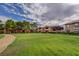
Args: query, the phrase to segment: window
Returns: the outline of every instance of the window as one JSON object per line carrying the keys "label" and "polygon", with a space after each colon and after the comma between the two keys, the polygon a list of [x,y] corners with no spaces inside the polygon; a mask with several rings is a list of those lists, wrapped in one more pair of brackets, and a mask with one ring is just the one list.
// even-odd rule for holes
{"label": "window", "polygon": [[77,23],[76,22],[75,27],[79,27],[79,23]]}
{"label": "window", "polygon": [[79,32],[79,23],[76,23],[75,25],[74,32]]}

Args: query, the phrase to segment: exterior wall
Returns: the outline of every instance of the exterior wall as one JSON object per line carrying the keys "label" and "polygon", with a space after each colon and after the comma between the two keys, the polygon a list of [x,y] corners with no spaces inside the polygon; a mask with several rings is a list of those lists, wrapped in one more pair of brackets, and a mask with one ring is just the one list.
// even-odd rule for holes
{"label": "exterior wall", "polygon": [[51,28],[49,26],[48,29],[44,28],[44,32],[51,32]]}
{"label": "exterior wall", "polygon": [[53,32],[53,29],[50,27],[46,28],[48,29],[44,28],[43,31],[44,32]]}
{"label": "exterior wall", "polygon": [[56,28],[51,27],[45,28],[47,27],[42,27],[44,28],[39,28],[38,27],[37,32],[63,32],[63,30],[53,30]]}
{"label": "exterior wall", "polygon": [[70,32],[74,32],[75,24],[71,24],[70,27]]}
{"label": "exterior wall", "polygon": [[77,28],[76,25],[77,24],[79,24],[79,23],[74,23],[72,24],[66,24],[64,30],[65,28],[65,32],[75,32],[77,30],[79,30],[79,29],[75,29]]}
{"label": "exterior wall", "polygon": [[74,32],[74,24],[67,24],[69,25],[65,25],[65,32]]}
{"label": "exterior wall", "polygon": [[38,27],[37,32],[43,32],[45,30],[43,28],[39,28]]}
{"label": "exterior wall", "polygon": [[79,33],[79,23],[75,24],[74,32],[75,32]]}
{"label": "exterior wall", "polygon": [[37,29],[37,32],[52,32],[52,30],[49,26],[46,30],[45,26],[44,28],[41,28]]}

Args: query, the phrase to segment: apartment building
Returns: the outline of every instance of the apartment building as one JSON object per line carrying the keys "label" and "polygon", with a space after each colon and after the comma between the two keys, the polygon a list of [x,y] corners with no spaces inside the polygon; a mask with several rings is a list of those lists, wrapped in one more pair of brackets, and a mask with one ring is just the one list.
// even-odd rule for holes
{"label": "apartment building", "polygon": [[79,20],[76,20],[65,24],[65,29],[64,27],[65,31],[66,32],[74,32],[79,33]]}
{"label": "apartment building", "polygon": [[37,32],[62,32],[63,31],[63,27],[57,26],[44,26],[46,27],[41,27],[37,28]]}

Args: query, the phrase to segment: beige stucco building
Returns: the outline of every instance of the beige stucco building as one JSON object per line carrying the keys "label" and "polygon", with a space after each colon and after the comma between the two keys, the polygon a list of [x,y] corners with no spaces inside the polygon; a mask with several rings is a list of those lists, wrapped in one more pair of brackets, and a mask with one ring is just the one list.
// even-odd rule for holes
{"label": "beige stucco building", "polygon": [[63,30],[63,28],[58,26],[50,27],[52,26],[44,26],[46,27],[41,27],[37,28],[37,32],[62,32]]}
{"label": "beige stucco building", "polygon": [[64,27],[65,31],[66,32],[75,32],[79,33],[79,20],[76,20],[65,24],[65,29]]}

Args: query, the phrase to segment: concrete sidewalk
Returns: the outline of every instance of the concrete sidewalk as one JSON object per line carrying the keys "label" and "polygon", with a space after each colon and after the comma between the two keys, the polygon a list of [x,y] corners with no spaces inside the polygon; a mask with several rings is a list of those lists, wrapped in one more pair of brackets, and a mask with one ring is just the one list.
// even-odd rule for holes
{"label": "concrete sidewalk", "polygon": [[0,40],[0,53],[4,51],[15,39],[15,36],[10,34],[6,34],[4,38]]}

